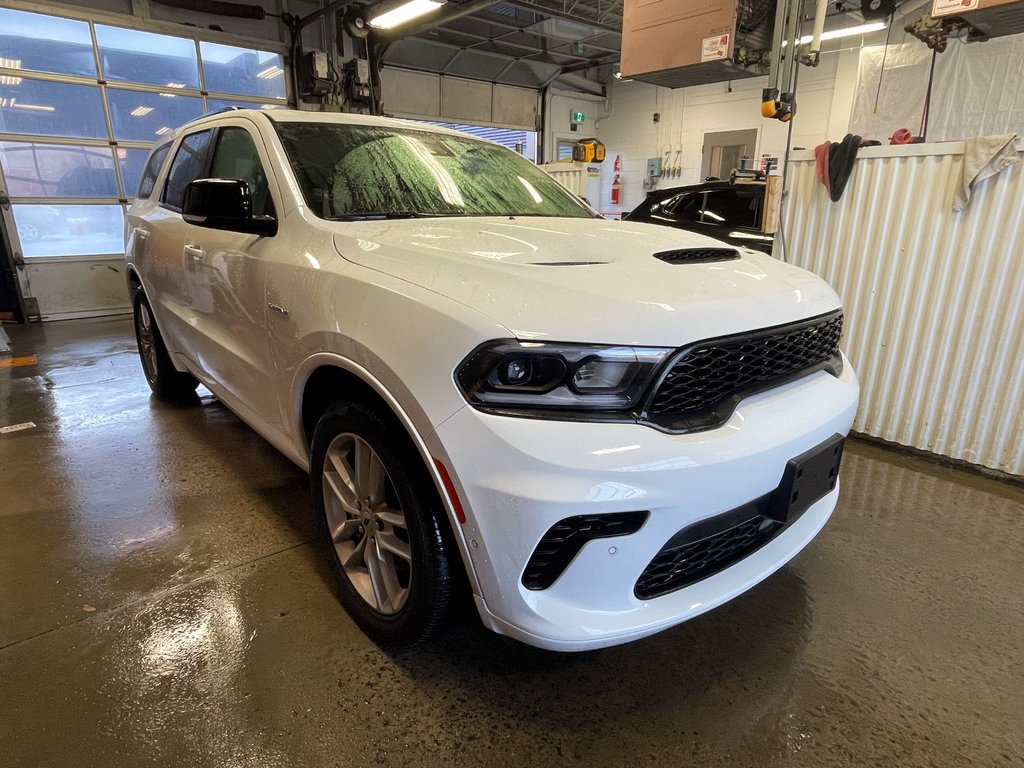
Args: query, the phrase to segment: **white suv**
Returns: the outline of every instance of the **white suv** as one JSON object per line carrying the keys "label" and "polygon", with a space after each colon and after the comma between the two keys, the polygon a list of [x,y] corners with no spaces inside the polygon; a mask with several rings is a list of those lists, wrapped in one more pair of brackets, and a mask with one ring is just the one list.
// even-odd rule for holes
{"label": "white suv", "polygon": [[857,408],[858,382],[839,349],[843,320],[837,295],[816,276],[756,252],[730,247],[696,234],[647,224],[606,222],[525,159],[490,142],[416,123],[335,113],[232,111],[192,121],[153,152],[129,216],[126,250],[142,367],[157,397],[188,396],[199,382],[310,475],[313,501],[344,607],[373,638],[395,644],[419,641],[442,626],[462,593],[471,593],[486,627],[535,646],[570,651],[609,646],[661,631],[735,597],[785,564],[821,530],[836,504],[842,444]]}

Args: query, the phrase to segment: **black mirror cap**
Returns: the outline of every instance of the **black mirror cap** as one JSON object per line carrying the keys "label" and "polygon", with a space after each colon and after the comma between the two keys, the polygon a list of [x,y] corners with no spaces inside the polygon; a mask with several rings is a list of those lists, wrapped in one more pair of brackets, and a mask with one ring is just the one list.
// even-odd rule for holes
{"label": "black mirror cap", "polygon": [[271,216],[254,216],[251,191],[248,183],[240,179],[201,179],[189,183],[185,191],[182,215],[185,221],[196,226],[272,237],[277,231],[277,220]]}

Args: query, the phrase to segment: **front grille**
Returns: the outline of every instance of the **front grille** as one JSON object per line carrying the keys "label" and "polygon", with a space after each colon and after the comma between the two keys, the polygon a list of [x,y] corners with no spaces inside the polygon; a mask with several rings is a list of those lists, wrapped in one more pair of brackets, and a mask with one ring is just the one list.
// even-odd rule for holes
{"label": "front grille", "polygon": [[675,536],[655,557],[640,576],[634,588],[635,595],[641,599],[651,599],[687,586],[721,571],[765,545],[784,528],[785,524],[759,514],[732,527],[692,542],[686,529]]}
{"label": "front grille", "polygon": [[655,253],[655,258],[671,264],[711,263],[739,259],[739,254],[736,250],[727,248],[687,248]]}
{"label": "front grille", "polygon": [[566,518],[553,525],[543,536],[532,554],[523,573],[522,582],[529,590],[541,590],[550,587],[565,570],[586,543],[594,539],[629,535],[637,532],[649,516],[646,510],[632,512],[583,515]]}
{"label": "front grille", "polygon": [[840,311],[797,323],[745,334],[700,342],[682,351],[656,390],[644,412],[647,421],[674,431],[689,431],[712,428],[726,422],[742,397],[772,388],[819,370],[828,370],[837,376],[841,371],[839,344],[843,328],[843,317]]}

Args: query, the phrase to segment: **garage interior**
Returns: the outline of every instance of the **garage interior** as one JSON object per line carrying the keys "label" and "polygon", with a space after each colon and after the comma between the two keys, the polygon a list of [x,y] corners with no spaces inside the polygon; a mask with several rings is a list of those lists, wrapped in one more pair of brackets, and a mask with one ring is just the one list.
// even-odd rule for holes
{"label": "garage interior", "polygon": [[[268,0],[204,4],[183,0],[89,0],[67,3],[0,0],[0,607],[0,765],[366,765],[1020,766],[1024,755],[1024,184],[1024,2],[828,2],[819,53],[780,80],[770,25],[787,6],[796,36],[812,33],[816,3],[727,2],[639,23],[637,13],[661,5],[630,0],[448,0],[423,16],[365,35],[366,23],[403,4]],[[843,464],[840,502],[824,531],[786,567],[719,609],[639,642],[580,654],[554,654],[507,641],[481,627],[470,608],[454,628],[423,646],[398,652],[376,646],[339,606],[316,541],[306,476],[203,388],[187,404],[171,405],[152,398],[140,368],[125,280],[124,221],[150,149],[176,125],[228,106],[379,114],[456,128],[500,143],[542,166],[607,219],[619,219],[656,191],[731,175],[780,189],[772,255],[824,277],[847,310],[844,349],[861,379],[861,403]],[[850,134],[881,143],[860,147],[839,201],[829,199],[816,168],[815,148]],[[978,137],[1003,136],[1003,169],[975,185],[954,211]],[[708,7],[729,17],[740,44],[721,52],[701,20]],[[606,160],[573,159],[580,138],[601,141]],[[658,46],[636,41],[661,29]],[[889,143],[901,128],[915,141]]]}

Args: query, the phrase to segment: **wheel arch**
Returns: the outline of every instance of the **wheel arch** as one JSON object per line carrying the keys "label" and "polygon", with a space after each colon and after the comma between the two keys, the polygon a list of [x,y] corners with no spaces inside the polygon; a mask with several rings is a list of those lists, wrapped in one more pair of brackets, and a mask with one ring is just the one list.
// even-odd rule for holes
{"label": "wheel arch", "polygon": [[382,410],[381,416],[392,418],[407,436],[419,456],[443,506],[452,533],[458,545],[464,568],[474,595],[481,594],[463,530],[450,493],[421,432],[407,410],[379,379],[358,363],[335,353],[322,352],[313,355],[300,365],[294,378],[292,410],[291,418],[301,439],[300,449],[310,470],[310,450],[314,429],[320,416],[330,404],[343,398],[356,399]]}

